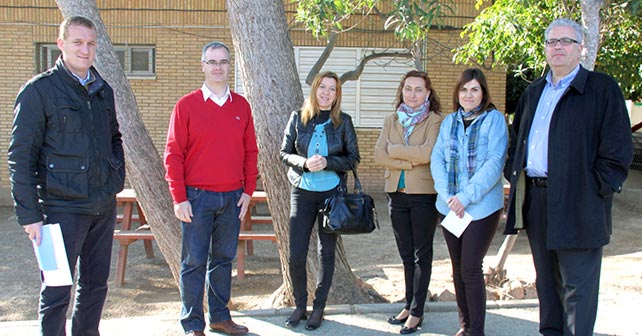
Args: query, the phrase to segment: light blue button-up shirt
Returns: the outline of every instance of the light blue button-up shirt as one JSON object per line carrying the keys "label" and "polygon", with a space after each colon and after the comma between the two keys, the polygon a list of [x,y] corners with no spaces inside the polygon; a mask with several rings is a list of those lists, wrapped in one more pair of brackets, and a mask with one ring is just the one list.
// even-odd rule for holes
{"label": "light blue button-up shirt", "polygon": [[551,70],[546,77],[546,84],[539,100],[528,138],[527,157],[525,170],[528,176],[533,177],[548,177],[548,144],[549,128],[553,113],[556,106],[564,93],[579,71],[580,67],[579,65],[566,76],[559,80],[557,84],[553,84]]}
{"label": "light blue button-up shirt", "polygon": [[[482,122],[479,128],[476,147],[476,168],[472,177],[468,177],[468,149],[471,131],[471,127],[465,128],[460,113],[452,113],[445,117],[441,125],[439,134],[431,155],[431,162],[430,166],[435,188],[438,194],[436,206],[440,214],[447,215],[450,210],[447,204],[448,199],[452,196],[456,196],[474,220],[483,219],[503,207],[503,192],[502,169],[505,161],[508,142],[508,135],[506,123],[503,114],[496,110],[488,111],[484,121],[477,117],[472,123]],[[457,123],[458,131],[458,172],[457,176],[459,188],[456,195],[450,195],[448,189],[452,142],[451,137],[452,123]]]}
{"label": "light blue button-up shirt", "polygon": [[87,73],[86,78],[81,78],[74,73],[70,71],[73,76],[77,79],[79,80],[80,84],[84,86],[89,82],[90,82],[91,78],[91,70],[88,70]]}

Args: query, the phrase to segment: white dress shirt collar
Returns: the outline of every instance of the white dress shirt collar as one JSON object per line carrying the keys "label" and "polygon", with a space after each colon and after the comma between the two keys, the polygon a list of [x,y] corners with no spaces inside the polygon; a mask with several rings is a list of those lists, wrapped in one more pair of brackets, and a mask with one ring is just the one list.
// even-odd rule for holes
{"label": "white dress shirt collar", "polygon": [[221,97],[219,97],[212,92],[207,86],[204,82],[201,88],[201,90],[203,94],[203,98],[205,102],[207,99],[211,99],[214,103],[222,107],[227,101],[229,97],[230,100],[232,99],[230,92],[229,86],[226,87],[226,89],[225,94]]}

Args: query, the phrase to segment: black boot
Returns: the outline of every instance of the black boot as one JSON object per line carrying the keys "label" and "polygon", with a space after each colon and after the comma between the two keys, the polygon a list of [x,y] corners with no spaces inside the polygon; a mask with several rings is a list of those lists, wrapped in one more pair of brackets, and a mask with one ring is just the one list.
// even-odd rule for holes
{"label": "black boot", "polygon": [[305,308],[299,309],[301,308],[296,308],[294,311],[286,321],[285,324],[288,328],[289,327],[293,328],[297,326],[301,320],[305,320],[307,319],[306,310]]}
{"label": "black boot", "polygon": [[321,324],[323,319],[323,309],[318,308],[314,308],[308,321],[306,324],[305,329],[308,330],[314,330],[320,327]]}

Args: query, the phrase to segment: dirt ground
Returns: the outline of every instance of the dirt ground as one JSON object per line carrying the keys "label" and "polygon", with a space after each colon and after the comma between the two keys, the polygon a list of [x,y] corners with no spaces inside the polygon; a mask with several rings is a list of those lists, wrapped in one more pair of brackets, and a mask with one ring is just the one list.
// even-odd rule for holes
{"label": "dirt ground", "polygon": [[[104,312],[104,318],[158,315],[178,315],[180,311],[180,297],[175,283],[156,245],[154,258],[146,258],[142,242],[136,242],[130,246],[124,286],[118,287],[112,283],[118,245],[114,244],[110,287]],[[38,291],[40,286],[39,274],[32,248],[25,234],[17,224],[11,208],[0,208],[0,287],[0,321],[37,320]],[[642,293],[642,205],[637,198],[617,196],[613,208],[614,232],[610,243],[604,250],[600,295],[615,299],[630,293]],[[371,285],[390,302],[399,302],[403,297],[403,276],[401,262],[397,252],[388,215],[385,194],[373,194],[376,200],[381,229],[368,235],[344,236],[343,241],[350,265],[355,274]],[[246,258],[246,277],[242,282],[233,277],[233,301],[237,309],[243,310],[263,308],[265,299],[283,282],[275,243],[266,241],[254,242],[255,254]],[[438,228],[435,238],[433,270],[430,288],[431,294],[440,293],[447,289],[453,291],[451,280],[451,267],[441,228]],[[507,261],[506,268],[510,278],[528,282],[534,282],[534,271],[526,237],[521,233]],[[501,233],[503,226],[502,222],[485,261],[485,267],[494,265],[498,250],[505,237]],[[640,193],[642,178],[638,178],[632,188]],[[258,225],[257,230],[270,229],[266,226]]]}

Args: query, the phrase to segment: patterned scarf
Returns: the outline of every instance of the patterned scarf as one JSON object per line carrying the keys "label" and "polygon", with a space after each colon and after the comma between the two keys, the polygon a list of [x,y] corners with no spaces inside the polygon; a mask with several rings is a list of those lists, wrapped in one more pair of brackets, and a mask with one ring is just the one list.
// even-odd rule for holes
{"label": "patterned scarf", "polygon": [[408,144],[409,137],[414,129],[414,126],[424,121],[429,115],[430,111],[429,112],[430,102],[426,101],[416,109],[412,109],[404,103],[400,105],[397,111],[398,119],[404,130],[404,142],[407,146]]}
{"label": "patterned scarf", "polygon": [[[451,142],[450,149],[450,162],[448,170],[448,189],[450,195],[455,195],[459,190],[458,178],[459,144],[460,139],[458,134],[459,126],[458,120],[461,116],[461,119],[468,118],[480,112],[482,106],[479,106],[467,113],[461,107],[457,110],[457,114],[451,126],[450,135]],[[477,141],[481,125],[487,114],[484,114],[477,117],[470,126],[470,134],[468,135],[467,158],[467,171],[469,180],[472,177],[476,169],[476,163]]]}

